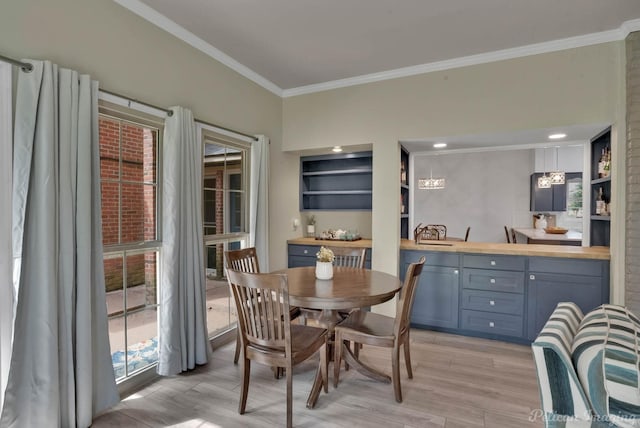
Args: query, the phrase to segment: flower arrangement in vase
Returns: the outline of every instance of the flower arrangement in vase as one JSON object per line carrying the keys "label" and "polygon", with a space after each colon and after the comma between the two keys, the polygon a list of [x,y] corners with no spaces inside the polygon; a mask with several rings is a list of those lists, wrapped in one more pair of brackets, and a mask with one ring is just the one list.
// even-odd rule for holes
{"label": "flower arrangement in vase", "polygon": [[309,215],[307,218],[307,236],[310,237],[315,237],[315,226],[316,222],[315,215]]}
{"label": "flower arrangement in vase", "polygon": [[315,273],[317,279],[326,280],[333,278],[333,263],[335,256],[332,250],[322,246],[316,254],[317,259]]}

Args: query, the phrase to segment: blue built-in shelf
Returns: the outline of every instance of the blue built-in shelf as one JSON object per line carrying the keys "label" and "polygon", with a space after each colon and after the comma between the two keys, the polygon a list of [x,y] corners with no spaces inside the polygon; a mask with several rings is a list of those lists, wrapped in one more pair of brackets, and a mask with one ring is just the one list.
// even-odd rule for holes
{"label": "blue built-in shelf", "polygon": [[300,174],[300,210],[353,210],[370,211],[372,206],[372,152],[360,152],[355,153],[301,157]]}

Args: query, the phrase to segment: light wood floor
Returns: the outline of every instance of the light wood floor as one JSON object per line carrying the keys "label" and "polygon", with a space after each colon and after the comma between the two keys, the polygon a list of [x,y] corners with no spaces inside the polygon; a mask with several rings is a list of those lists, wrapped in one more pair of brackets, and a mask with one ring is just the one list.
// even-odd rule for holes
{"label": "light wood floor", "polygon": [[[403,363],[401,370],[404,403],[395,403],[392,385],[379,383],[365,378],[353,370],[342,372],[338,388],[333,388],[331,376],[329,394],[321,393],[315,408],[308,410],[305,405],[317,364],[316,359],[294,368],[293,424],[297,427],[378,427],[393,428],[444,427],[448,428],[469,427],[542,427],[541,421],[529,422],[530,412],[539,407],[539,397],[530,347],[493,341],[413,329],[411,347],[414,379],[408,380]],[[253,363],[246,415],[237,414],[241,368],[232,364],[234,343],[215,350],[212,361],[208,365],[179,376],[161,379],[122,401],[118,406],[95,420],[93,427],[251,427],[284,426],[286,421],[285,404],[285,379],[275,380],[270,369]],[[390,351],[365,346],[361,352],[362,360],[390,374]]]}

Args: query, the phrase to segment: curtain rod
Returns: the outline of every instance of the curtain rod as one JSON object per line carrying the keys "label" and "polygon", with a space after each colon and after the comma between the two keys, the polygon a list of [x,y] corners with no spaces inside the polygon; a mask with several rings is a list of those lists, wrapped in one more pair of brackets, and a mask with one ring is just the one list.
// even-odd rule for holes
{"label": "curtain rod", "polygon": [[[136,103],[140,104],[159,110],[166,112],[168,116],[172,116],[173,112],[169,109],[164,108],[151,104],[144,102],[119,94],[103,89],[99,89],[100,91],[110,95],[118,97],[129,100]],[[237,134],[251,139],[257,142],[257,138],[255,136],[244,133],[228,128],[218,125],[214,124],[195,118],[194,120],[202,124],[206,125],[223,130],[228,132]]]}
{"label": "curtain rod", "polygon": [[27,72],[31,72],[33,68],[33,66],[29,63],[22,62],[2,55],[0,55],[0,60],[4,62],[9,63],[16,66],[21,68],[23,71]]}
{"label": "curtain rod", "polygon": [[[160,107],[124,96],[113,92],[102,89],[99,90],[102,92],[125,99],[153,108],[166,112],[168,116],[172,116],[173,112],[168,109]],[[32,64],[20,61],[1,55],[0,56],[0,60],[21,68],[24,72],[31,72],[33,68]],[[225,131],[241,135],[256,141],[259,140],[254,136],[228,128],[201,120],[195,119],[199,123],[221,129]]]}

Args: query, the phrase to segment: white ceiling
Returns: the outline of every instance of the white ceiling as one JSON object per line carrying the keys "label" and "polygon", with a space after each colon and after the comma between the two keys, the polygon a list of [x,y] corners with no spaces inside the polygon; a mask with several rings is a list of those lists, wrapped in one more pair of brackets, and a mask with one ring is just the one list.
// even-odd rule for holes
{"label": "white ceiling", "polygon": [[452,60],[542,44],[550,50],[622,38],[631,30],[640,29],[640,6],[640,0],[179,0],[114,0],[119,3],[212,55],[228,56],[228,65],[237,66],[264,86],[275,92],[325,83],[430,64],[456,65]]}
{"label": "white ceiling", "polygon": [[[273,92],[284,97],[390,78],[623,39],[629,32],[640,30],[640,0],[179,0],[113,0]],[[421,137],[401,142],[412,152],[433,152],[432,143],[436,141],[448,142],[447,150],[471,150],[502,146],[526,147],[547,144],[547,135],[558,130],[567,133],[567,142],[585,142],[604,129],[607,123],[581,126],[479,135]]]}

